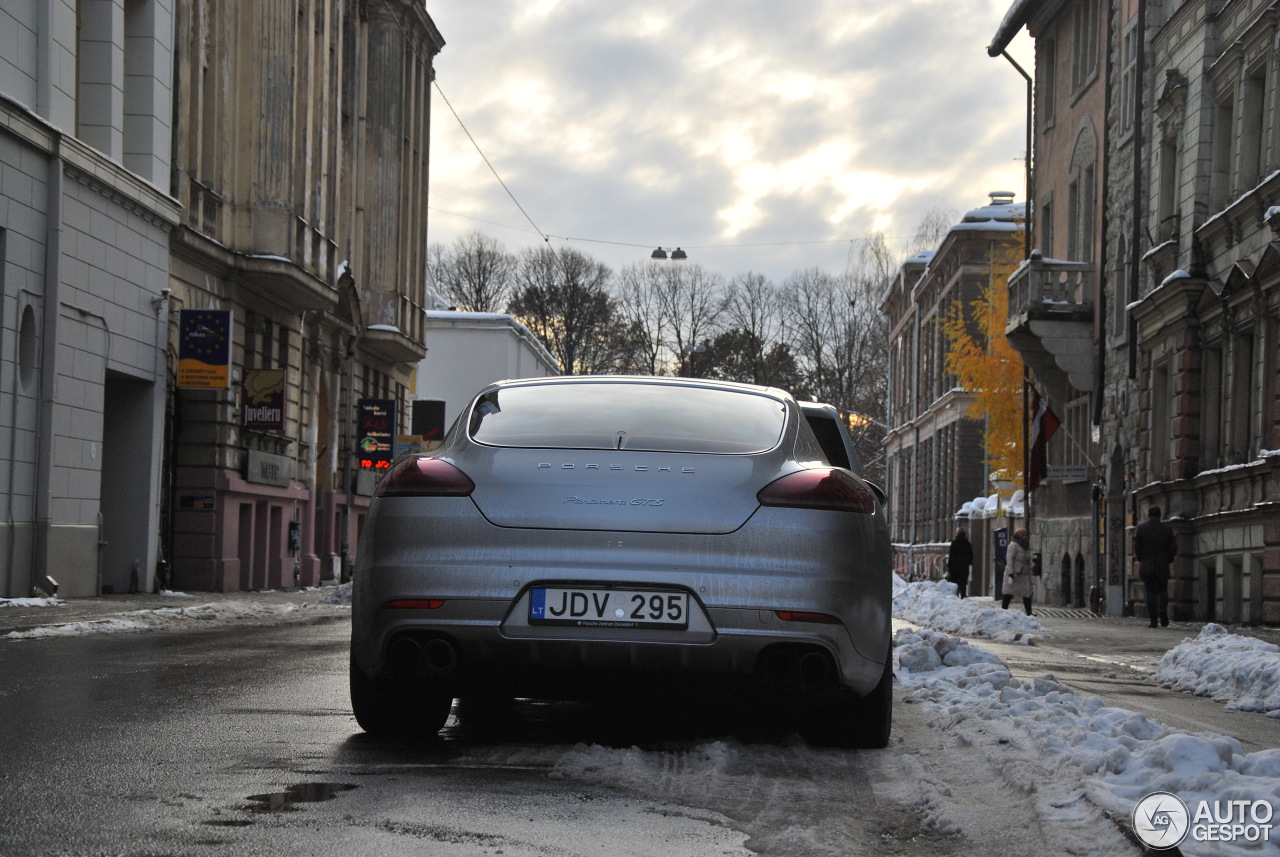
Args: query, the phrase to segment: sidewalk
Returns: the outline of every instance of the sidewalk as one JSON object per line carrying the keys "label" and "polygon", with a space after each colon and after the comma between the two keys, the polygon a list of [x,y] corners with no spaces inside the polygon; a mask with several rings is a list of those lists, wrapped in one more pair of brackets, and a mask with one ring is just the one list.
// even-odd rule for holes
{"label": "sidewalk", "polygon": [[[1115,617],[1096,614],[1086,608],[1059,607],[1032,603],[1033,613],[1049,631],[1051,639],[1060,645],[1078,636],[1092,637],[1106,629],[1126,633],[1131,629],[1135,632],[1135,640],[1149,641],[1156,646],[1164,644],[1171,648],[1188,636],[1197,637],[1208,623],[1201,621],[1172,621],[1168,627],[1151,629],[1145,617]],[[1219,622],[1233,634],[1256,638],[1280,646],[1280,628],[1248,625],[1225,625]],[[967,600],[983,608],[999,610],[1001,604],[988,597],[977,596]],[[1020,615],[1023,611],[1022,605],[1014,603],[1007,609]],[[1094,633],[1090,632],[1090,625],[1094,625]]]}
{"label": "sidewalk", "polygon": [[[225,625],[260,625],[349,616],[349,593],[343,602],[339,587],[328,586],[319,588],[221,593],[196,592],[114,595],[69,599],[0,599],[0,641],[33,638],[39,636],[70,636],[90,633],[176,629],[191,626],[192,622]],[[340,603],[326,603],[327,598]]]}

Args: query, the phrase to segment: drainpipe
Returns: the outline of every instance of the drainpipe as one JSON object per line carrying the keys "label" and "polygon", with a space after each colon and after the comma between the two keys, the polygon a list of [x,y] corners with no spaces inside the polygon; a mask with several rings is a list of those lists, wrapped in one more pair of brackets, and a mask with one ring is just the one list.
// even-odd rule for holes
{"label": "drainpipe", "polygon": [[339,583],[345,583],[352,578],[352,560],[350,552],[350,525],[352,513],[352,496],[354,492],[352,462],[355,450],[355,424],[354,405],[355,361],[359,332],[349,340],[345,369],[346,373],[345,407],[347,411],[347,419],[340,417],[339,422],[345,426],[343,450],[344,459],[343,471],[344,504],[342,509],[341,558],[341,567]]}
{"label": "drainpipe", "polygon": [[1033,209],[1034,179],[1032,154],[1034,121],[1034,79],[1003,49],[1000,53],[1026,80],[1026,149],[1024,181],[1025,185],[1026,213],[1024,233],[1024,259],[1029,259],[1033,245]]}
{"label": "drainpipe", "polygon": [[64,163],[60,154],[50,156],[47,188],[46,243],[39,399],[37,411],[37,445],[35,465],[35,492],[33,558],[30,577],[30,588],[33,593],[39,591],[51,596],[57,593],[58,584],[48,573],[52,497],[53,435],[57,352],[59,337],[61,266],[62,204],[64,189]]}

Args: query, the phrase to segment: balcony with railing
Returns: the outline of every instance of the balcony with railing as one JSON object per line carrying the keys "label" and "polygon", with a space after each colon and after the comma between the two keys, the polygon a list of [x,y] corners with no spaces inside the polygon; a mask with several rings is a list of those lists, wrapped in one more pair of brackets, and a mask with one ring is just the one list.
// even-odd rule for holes
{"label": "balcony with railing", "polygon": [[[364,347],[388,363],[416,363],[424,357],[425,310],[422,304],[409,295],[383,293],[377,295],[374,302],[393,312],[395,322],[370,323],[366,329],[363,338]],[[376,319],[385,315],[374,306],[371,310],[371,317]]]}
{"label": "balcony with railing", "polygon": [[1009,279],[1009,310],[1006,333],[1011,344],[1022,354],[1024,362],[1041,378],[1060,389],[1068,384],[1077,391],[1090,391],[1093,387],[1093,328],[1096,275],[1092,264],[1046,259],[1037,251],[1033,251],[1031,257]]}

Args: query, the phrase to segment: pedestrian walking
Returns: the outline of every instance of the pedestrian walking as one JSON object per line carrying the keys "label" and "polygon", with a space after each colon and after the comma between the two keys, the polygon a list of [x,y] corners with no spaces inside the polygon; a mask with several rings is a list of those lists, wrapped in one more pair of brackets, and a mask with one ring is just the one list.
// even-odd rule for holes
{"label": "pedestrian walking", "polygon": [[1021,597],[1027,615],[1034,615],[1032,609],[1032,572],[1029,533],[1025,528],[1019,528],[1014,533],[1008,548],[1006,558],[1006,576],[1004,581],[1002,607],[1007,610],[1014,597]]}
{"label": "pedestrian walking", "polygon": [[1146,593],[1147,609],[1150,627],[1168,626],[1168,585],[1171,574],[1170,567],[1177,554],[1176,540],[1172,528],[1161,520],[1162,508],[1153,505],[1149,508],[1147,520],[1136,528],[1134,540],[1134,557],[1138,562],[1139,576],[1143,582]]}
{"label": "pedestrian walking", "polygon": [[947,580],[956,585],[959,598],[967,598],[967,586],[970,576],[974,554],[972,545],[964,528],[958,528],[950,544],[948,558]]}

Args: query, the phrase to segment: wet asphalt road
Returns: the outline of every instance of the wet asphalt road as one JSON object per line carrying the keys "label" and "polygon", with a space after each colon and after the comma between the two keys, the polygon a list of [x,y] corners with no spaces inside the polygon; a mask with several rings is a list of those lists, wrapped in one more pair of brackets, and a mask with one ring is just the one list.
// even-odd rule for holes
{"label": "wet asphalt road", "polygon": [[[577,709],[524,711],[516,733],[488,726],[480,735],[455,724],[442,739],[413,745],[376,743],[359,731],[346,698],[348,621],[332,620],[316,624],[184,633],[116,634],[0,644],[0,855],[328,854],[576,854],[585,840],[592,854],[750,854],[740,846],[746,835],[728,828],[715,814],[655,813],[649,803],[594,787],[558,782],[544,762],[521,766],[518,746],[572,745],[578,738],[608,742],[660,741],[666,738],[652,723]],[[460,758],[499,744],[501,761],[490,765]]]}

